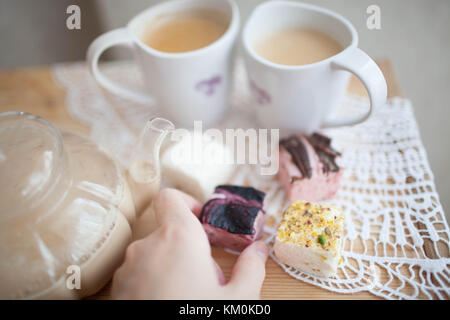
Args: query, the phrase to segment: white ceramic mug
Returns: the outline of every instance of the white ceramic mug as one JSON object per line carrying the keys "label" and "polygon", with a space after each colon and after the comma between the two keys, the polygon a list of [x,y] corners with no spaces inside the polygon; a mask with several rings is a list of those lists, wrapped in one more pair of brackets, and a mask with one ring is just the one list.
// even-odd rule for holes
{"label": "white ceramic mug", "polygon": [[[231,61],[233,48],[239,29],[239,10],[233,0],[176,0],[164,2],[149,8],[138,15],[129,22],[126,28],[117,29],[106,33],[98,37],[90,46],[87,53],[87,60],[92,74],[98,83],[105,89],[123,98],[145,104],[151,104],[156,103],[159,108],[158,113],[172,120],[178,125],[192,127],[194,120],[203,120],[204,126],[209,126],[222,118],[227,109],[230,84]],[[167,53],[156,50],[144,44],[141,39],[153,20],[159,16],[176,12],[197,9],[209,9],[224,13],[229,19],[229,25],[227,30],[219,39],[207,46],[196,50],[179,53]],[[131,49],[143,75],[145,84],[145,90],[126,87],[109,79],[99,71],[98,62],[102,53],[109,48],[118,45],[126,46]]]}
{"label": "white ceramic mug", "polygon": [[[286,1],[272,1],[261,4],[254,10],[244,28],[242,37],[250,86],[257,105],[257,114],[261,124],[269,128],[279,128],[309,133],[322,127],[333,127],[357,124],[367,119],[373,110],[386,102],[387,88],[384,76],[376,64],[368,55],[358,48],[358,36],[356,31],[349,21],[334,12],[312,5]],[[345,48],[341,52],[327,59],[312,64],[295,66],[277,64],[269,61],[258,55],[253,48],[254,43],[269,34],[287,28],[297,27],[312,29],[325,33],[339,42]],[[350,72],[355,74],[365,86],[369,94],[370,102],[370,109],[366,114],[340,116],[330,119],[330,115],[340,106],[343,101],[350,76]]]}

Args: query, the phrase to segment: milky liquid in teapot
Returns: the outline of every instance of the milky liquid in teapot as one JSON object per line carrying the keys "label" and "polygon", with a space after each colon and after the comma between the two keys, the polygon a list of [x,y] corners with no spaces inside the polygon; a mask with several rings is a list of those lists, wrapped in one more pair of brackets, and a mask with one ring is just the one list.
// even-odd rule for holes
{"label": "milky liquid in teapot", "polygon": [[[121,168],[109,155],[87,139],[72,133],[60,132],[44,119],[23,113],[9,112],[0,115],[0,264],[0,299],[33,298],[77,298],[92,294],[102,288],[111,277],[115,269],[121,264],[124,252],[131,239],[131,225],[135,219],[135,211],[130,189]],[[78,272],[81,277],[81,282],[65,283],[69,276]]]}

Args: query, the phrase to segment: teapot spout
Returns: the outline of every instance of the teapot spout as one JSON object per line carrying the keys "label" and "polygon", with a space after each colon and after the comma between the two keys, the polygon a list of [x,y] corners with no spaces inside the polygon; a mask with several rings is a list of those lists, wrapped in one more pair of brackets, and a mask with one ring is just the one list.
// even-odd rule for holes
{"label": "teapot spout", "polygon": [[141,132],[139,138],[131,156],[129,172],[129,178],[136,210],[136,214],[140,215],[146,207],[150,205],[152,199],[160,189],[161,174],[160,161],[160,150],[163,142],[167,135],[175,128],[172,122],[163,118],[151,118],[147,123]]}

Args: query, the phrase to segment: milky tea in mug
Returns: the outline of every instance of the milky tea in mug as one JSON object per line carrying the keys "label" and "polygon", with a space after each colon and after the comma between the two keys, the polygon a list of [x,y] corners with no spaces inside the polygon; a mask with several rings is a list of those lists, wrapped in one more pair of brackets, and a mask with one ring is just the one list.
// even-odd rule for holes
{"label": "milky tea in mug", "polygon": [[217,11],[204,9],[197,9],[178,12],[159,16],[149,23],[148,28],[143,37],[143,42],[150,47],[159,51],[170,53],[178,53],[196,50],[205,47],[219,39],[227,30],[229,23],[229,18]]}
{"label": "milky tea in mug", "polygon": [[304,65],[314,63],[328,58],[337,54],[343,50],[343,47],[333,38],[326,34],[313,29],[301,28],[284,28],[284,29],[273,32],[262,38],[254,44],[255,51],[262,57],[274,63],[285,65]]}

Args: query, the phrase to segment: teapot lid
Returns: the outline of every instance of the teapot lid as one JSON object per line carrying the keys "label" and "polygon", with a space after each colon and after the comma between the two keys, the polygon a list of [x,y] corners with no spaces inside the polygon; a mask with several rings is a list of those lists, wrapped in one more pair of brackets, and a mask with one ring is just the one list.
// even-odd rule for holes
{"label": "teapot lid", "polygon": [[61,135],[57,129],[45,119],[23,112],[6,112],[0,114],[0,191],[0,220],[19,214],[36,206],[52,188],[63,166],[62,159],[64,155]]}

